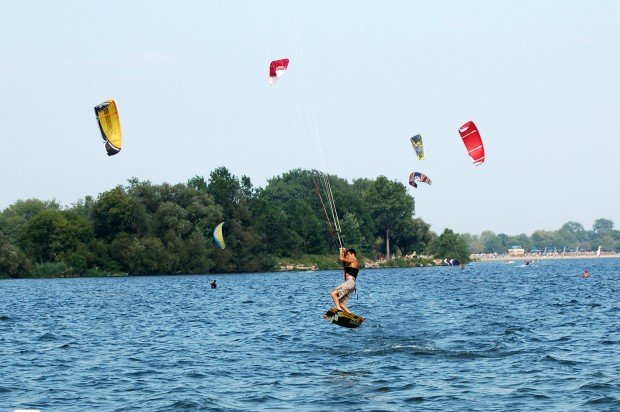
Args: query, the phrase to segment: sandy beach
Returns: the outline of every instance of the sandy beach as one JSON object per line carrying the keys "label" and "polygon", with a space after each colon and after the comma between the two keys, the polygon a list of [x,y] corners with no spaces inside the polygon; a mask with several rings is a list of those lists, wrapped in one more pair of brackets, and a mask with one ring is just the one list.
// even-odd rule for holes
{"label": "sandy beach", "polygon": [[585,252],[583,253],[566,253],[544,254],[545,255],[537,254],[526,254],[523,256],[514,256],[506,254],[501,255],[489,254],[482,254],[472,255],[472,259],[475,261],[530,261],[539,260],[562,259],[591,259],[614,258],[620,258],[620,253],[602,253],[598,257],[595,252]]}

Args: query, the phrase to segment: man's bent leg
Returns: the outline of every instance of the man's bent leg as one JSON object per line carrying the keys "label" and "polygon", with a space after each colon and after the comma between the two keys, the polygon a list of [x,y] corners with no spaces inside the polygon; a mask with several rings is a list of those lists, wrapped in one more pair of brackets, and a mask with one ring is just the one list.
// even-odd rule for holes
{"label": "man's bent leg", "polygon": [[341,311],[343,308],[341,306],[338,295],[338,292],[334,290],[335,291],[330,292],[330,294],[334,302],[336,309]]}

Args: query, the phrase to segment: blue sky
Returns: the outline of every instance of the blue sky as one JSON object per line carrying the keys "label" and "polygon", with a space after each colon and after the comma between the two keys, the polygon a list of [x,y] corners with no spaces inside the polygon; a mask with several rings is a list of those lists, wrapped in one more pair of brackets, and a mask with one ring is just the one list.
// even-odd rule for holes
{"label": "blue sky", "polygon": [[[0,210],[20,199],[37,198],[69,205],[87,195],[95,196],[133,177],[158,183],[178,183],[225,165],[235,176],[248,175],[256,186],[264,186],[268,179],[297,167],[318,168],[347,179],[383,176],[405,183],[411,170],[426,173],[434,183],[409,190],[416,200],[416,216],[430,223],[437,233],[447,227],[459,232],[531,233],[537,229],[555,230],[568,221],[578,221],[589,229],[596,218],[610,218],[620,227],[619,153],[620,107],[620,2],[608,1],[397,1],[381,2],[359,1],[199,1],[165,2],[160,1],[54,2],[0,0],[0,74],[2,137]],[[124,148],[116,157],[105,155],[92,108],[110,97],[118,103],[125,137]],[[469,119],[477,123],[485,143],[487,162],[474,167],[456,130]],[[267,79],[269,61],[285,57],[292,59],[287,74],[272,87]],[[418,161],[407,139],[416,133],[422,133],[428,158]]]}

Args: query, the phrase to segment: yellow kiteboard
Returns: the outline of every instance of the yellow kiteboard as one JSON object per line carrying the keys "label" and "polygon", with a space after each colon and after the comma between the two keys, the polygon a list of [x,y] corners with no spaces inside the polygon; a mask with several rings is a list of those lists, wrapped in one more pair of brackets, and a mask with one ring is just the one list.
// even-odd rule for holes
{"label": "yellow kiteboard", "polygon": [[365,319],[360,316],[355,314],[337,310],[334,306],[325,313],[324,318],[330,322],[343,327],[350,328],[357,328],[363,323]]}

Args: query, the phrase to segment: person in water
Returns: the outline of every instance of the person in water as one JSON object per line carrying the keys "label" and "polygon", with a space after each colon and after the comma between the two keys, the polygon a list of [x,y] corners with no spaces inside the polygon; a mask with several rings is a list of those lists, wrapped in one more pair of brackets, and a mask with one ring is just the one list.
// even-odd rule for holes
{"label": "person in water", "polygon": [[215,289],[216,288],[217,288],[216,280],[213,280],[213,282],[211,282],[211,288]]}
{"label": "person in water", "polygon": [[359,272],[359,264],[356,252],[354,249],[350,249],[340,248],[339,260],[343,263],[344,267],[344,283],[343,283],[331,291],[330,294],[334,302],[336,309],[340,311],[351,312],[346,305],[347,300],[351,297],[356,288],[356,278]]}
{"label": "person in water", "polygon": [[589,278],[590,275],[588,269],[585,269],[583,273],[582,274],[582,278]]}

